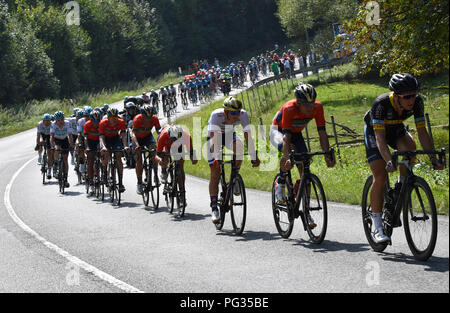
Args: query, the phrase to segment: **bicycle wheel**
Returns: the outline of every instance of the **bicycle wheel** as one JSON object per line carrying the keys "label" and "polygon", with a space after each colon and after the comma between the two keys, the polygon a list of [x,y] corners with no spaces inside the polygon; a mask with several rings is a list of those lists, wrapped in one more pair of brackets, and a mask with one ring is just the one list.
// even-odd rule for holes
{"label": "bicycle wheel", "polygon": [[59,190],[61,194],[64,194],[65,190],[65,182],[64,178],[65,174],[64,167],[64,163],[62,159],[60,159],[58,163],[58,174]]}
{"label": "bicycle wheel", "polygon": [[223,227],[225,221],[227,209],[228,204],[225,201],[225,197],[227,190],[223,190],[217,204],[219,212],[220,218],[220,219],[219,223],[215,223],[216,230],[221,230]]}
{"label": "bicycle wheel", "polygon": [[[233,182],[231,188],[232,192],[230,196],[230,209],[231,219],[235,234],[240,235],[243,233],[245,227],[247,210],[246,197],[245,186],[242,178],[238,173]],[[235,187],[237,183],[239,187]]]}
{"label": "bicycle wheel", "polygon": [[[159,208],[159,190],[160,184],[158,175],[158,171],[157,167],[153,167],[153,172],[154,182],[151,183],[151,187],[150,191],[152,200],[153,206],[155,210]],[[151,182],[151,178],[150,176],[150,180]]]}
{"label": "bicycle wheel", "polygon": [[171,198],[173,183],[173,175],[172,168],[169,168],[167,169],[168,173],[166,183],[164,188],[165,190],[165,199],[168,210],[171,215],[173,211],[173,208],[171,204]]}
{"label": "bicycle wheel", "polygon": [[324,239],[326,234],[328,217],[327,214],[327,205],[325,193],[322,185],[318,177],[311,173],[304,187],[302,200],[304,216],[306,219],[306,229],[309,236],[313,243],[320,244]]}
{"label": "bicycle wheel", "polygon": [[144,159],[143,168],[143,187],[142,194],[143,202],[145,206],[148,206],[150,194],[149,194],[151,186],[151,172],[150,170],[146,159]]}
{"label": "bicycle wheel", "polygon": [[272,207],[273,215],[276,227],[278,232],[282,238],[289,238],[292,232],[294,224],[294,219],[290,217],[292,215],[289,213],[291,206],[289,201],[285,204],[277,204],[275,194],[275,183],[280,175],[278,173],[273,181],[272,188]]}
{"label": "bicycle wheel", "polygon": [[[174,170],[170,172],[174,173],[173,174],[171,184],[171,191],[169,195],[170,201],[170,207],[169,211],[172,215],[174,210],[174,209],[177,204],[178,185],[177,179],[178,181],[178,175],[175,175]],[[177,210],[178,212],[178,208],[177,206]]]}
{"label": "bicycle wheel", "polygon": [[422,261],[426,261],[432,254],[435,248],[437,237],[438,226],[437,219],[437,214],[435,202],[431,189],[425,180],[416,176],[414,182],[408,186],[403,203],[403,217],[404,229],[409,248],[413,254],[415,259]]}
{"label": "bicycle wheel", "polygon": [[105,166],[101,165],[100,164],[101,169],[100,186],[101,196],[101,200],[104,201],[105,191],[105,184],[106,186],[108,181],[107,178],[107,169]]}
{"label": "bicycle wheel", "polygon": [[372,175],[367,178],[364,187],[362,197],[362,202],[361,206],[362,210],[362,219],[365,235],[370,245],[374,251],[379,252],[383,252],[386,248],[388,244],[387,242],[383,243],[376,243],[373,236],[375,231],[374,224],[372,218],[372,208],[370,202],[370,196],[369,198],[371,188],[373,181],[373,177]]}
{"label": "bicycle wheel", "polygon": [[42,183],[45,184],[46,177],[47,173],[47,155],[45,152],[43,155],[41,169],[42,179]]}

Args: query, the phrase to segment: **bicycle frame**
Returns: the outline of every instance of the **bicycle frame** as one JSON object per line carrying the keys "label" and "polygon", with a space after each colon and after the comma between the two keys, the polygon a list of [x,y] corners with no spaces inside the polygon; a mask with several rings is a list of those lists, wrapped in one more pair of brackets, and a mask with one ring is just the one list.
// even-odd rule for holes
{"label": "bicycle frame", "polygon": [[[406,175],[405,180],[402,185],[400,191],[397,191],[394,195],[396,199],[393,210],[393,223],[392,228],[401,226],[399,225],[397,226],[395,222],[400,220],[400,216],[402,211],[402,207],[404,203],[404,199],[406,195],[406,187],[413,185],[417,176],[413,173],[413,169],[411,165],[411,158],[416,155],[427,154],[438,154],[441,162],[445,165],[445,149],[441,149],[441,151],[434,150],[422,151],[418,150],[408,151],[396,151],[392,154],[393,160],[393,164],[397,167],[398,164],[405,166],[406,170]],[[398,156],[405,156],[405,160],[401,161],[398,161]],[[387,191],[392,190],[389,186],[389,172],[387,181],[388,187]],[[426,216],[426,212],[424,212],[424,216]],[[423,201],[420,199],[421,203]]]}

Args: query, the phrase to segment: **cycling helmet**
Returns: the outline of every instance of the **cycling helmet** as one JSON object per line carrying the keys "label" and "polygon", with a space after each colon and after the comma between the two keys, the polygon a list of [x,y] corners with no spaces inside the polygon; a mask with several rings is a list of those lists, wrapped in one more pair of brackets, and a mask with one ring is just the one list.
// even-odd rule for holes
{"label": "cycling helmet", "polygon": [[94,110],[90,115],[91,120],[95,121],[99,121],[101,118],[101,112],[97,110]]}
{"label": "cycling helmet", "polygon": [[129,98],[129,96],[125,96],[124,98],[124,102],[127,102]]}
{"label": "cycling helmet", "polygon": [[73,108],[73,114],[76,115],[77,113],[80,109],[81,108],[75,107],[77,108]]}
{"label": "cycling helmet", "polygon": [[183,134],[183,130],[181,126],[177,125],[172,125],[171,127],[170,125],[169,131],[168,129],[170,139],[173,141],[175,141],[182,137]]}
{"label": "cycling helmet", "polygon": [[109,104],[105,103],[104,105],[103,103],[103,108],[105,111],[109,109]]}
{"label": "cycling helmet", "polygon": [[405,73],[397,73],[399,74],[394,74],[391,78],[389,82],[389,89],[397,94],[404,92],[411,91],[416,91],[419,89],[419,85],[417,80],[413,75]]}
{"label": "cycling helmet", "polygon": [[136,105],[132,102],[129,102],[125,104],[125,109],[128,110],[132,109],[136,109]]}
{"label": "cycling helmet", "polygon": [[117,117],[119,116],[119,112],[117,108],[109,108],[107,112],[107,116],[110,117],[115,117],[113,116]]}
{"label": "cycling helmet", "polygon": [[77,113],[77,117],[80,118],[82,118],[84,115],[84,110],[80,109]]}
{"label": "cycling helmet", "polygon": [[42,119],[43,121],[50,120],[51,120],[51,118],[50,114],[47,113],[43,115]]}
{"label": "cycling helmet", "polygon": [[226,98],[223,104],[224,109],[228,111],[240,111],[242,108],[242,102],[232,96],[230,96]]}
{"label": "cycling helmet", "polygon": [[298,99],[298,103],[313,102],[316,100],[317,93],[312,85],[303,83],[298,83],[300,84],[296,87],[294,92],[297,99]]}
{"label": "cycling helmet", "polygon": [[154,108],[153,107],[149,105],[145,105],[141,110],[142,114],[148,116],[146,117],[150,117],[153,116],[154,112]]}
{"label": "cycling helmet", "polygon": [[54,115],[51,115],[51,121],[53,122],[55,120]]}
{"label": "cycling helmet", "polygon": [[64,119],[65,116],[63,112],[62,111],[58,111],[56,112],[55,112],[54,116],[55,120],[59,120]]}
{"label": "cycling helmet", "polygon": [[85,116],[89,116],[92,112],[92,108],[89,106],[85,106],[84,109],[84,114]]}

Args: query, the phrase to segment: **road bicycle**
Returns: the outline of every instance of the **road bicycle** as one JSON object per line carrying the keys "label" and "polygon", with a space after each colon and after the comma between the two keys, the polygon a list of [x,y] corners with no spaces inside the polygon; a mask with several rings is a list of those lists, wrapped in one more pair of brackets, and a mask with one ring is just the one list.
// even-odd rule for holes
{"label": "road bicycle", "polygon": [[117,153],[124,152],[123,149],[117,150],[112,150],[108,149],[109,156],[109,160],[107,168],[107,184],[110,198],[110,202],[114,205],[120,206],[121,200],[121,193],[119,190],[119,169],[117,165],[116,156]]}
{"label": "road bicycle", "polygon": [[57,176],[59,188],[60,193],[63,194],[65,193],[65,183],[67,180],[67,173],[64,161],[64,153],[69,152],[69,149],[65,149],[59,148],[61,149],[55,149],[56,152],[59,152],[59,157],[57,161]]}
{"label": "road bicycle", "polygon": [[[272,206],[275,225],[280,236],[284,238],[289,238],[293,229],[295,219],[300,217],[304,228],[313,243],[319,244],[324,240],[326,233],[328,220],[326,196],[320,179],[310,171],[310,165],[313,157],[320,155],[327,155],[333,160],[335,159],[333,147],[330,151],[309,153],[311,152],[300,153],[290,152],[289,157],[293,164],[303,164],[303,172],[301,177],[294,185],[292,181],[291,172],[287,172],[286,180],[287,194],[287,198],[285,203],[277,203],[275,195],[276,186],[280,173],[276,175],[273,183],[272,192]],[[302,161],[294,161],[296,156]]]}
{"label": "road bicycle", "polygon": [[[222,160],[218,160],[220,168],[220,179],[219,181],[221,189],[220,195],[217,203],[218,205],[220,216],[220,221],[215,224],[216,229],[220,230],[223,228],[226,217],[226,213],[230,213],[233,230],[236,235],[241,235],[243,232],[245,227],[247,212],[246,192],[244,182],[239,172],[239,170],[236,166],[236,154],[225,154],[222,150]],[[226,180],[225,167],[226,164],[231,164],[231,173],[228,181]],[[232,159],[228,161],[224,161],[224,157],[230,157],[231,155]],[[247,153],[242,155],[248,155]]]}
{"label": "road bicycle", "polygon": [[[389,183],[389,174],[387,174],[387,178],[384,190],[384,204],[382,212],[382,217],[384,234],[391,238],[394,228],[403,226],[399,215],[403,214],[403,225],[408,245],[416,260],[426,261],[432,254],[436,244],[438,227],[437,220],[437,213],[435,201],[431,189],[426,181],[413,173],[413,169],[412,158],[417,155],[430,154],[437,154],[441,163],[445,165],[446,161],[445,154],[445,148],[439,151],[435,150],[429,150],[393,151],[392,156],[393,163],[396,168],[398,164],[402,164],[406,169],[407,174],[403,183],[397,182],[392,189]],[[362,218],[365,234],[368,241],[373,250],[377,252],[383,252],[388,245],[392,245],[392,240],[382,243],[376,243],[373,236],[375,231],[372,216],[372,209],[369,196],[373,180],[372,175],[367,178],[364,186],[362,198]],[[398,161],[398,156],[404,156],[404,161]]]}
{"label": "road bicycle", "polygon": [[47,173],[48,169],[50,166],[48,163],[48,156],[47,147],[47,143],[43,143],[45,144],[40,144],[38,145],[43,146],[43,151],[41,165],[41,169],[40,167],[42,178],[42,183],[45,184],[47,176]]}
{"label": "road bicycle", "polygon": [[159,207],[159,190],[160,184],[158,176],[158,166],[155,167],[152,161],[151,156],[157,149],[149,149],[145,146],[141,148],[141,154],[143,162],[143,171],[142,196],[144,205],[148,207],[150,197],[151,197],[153,206],[156,211]]}
{"label": "road bicycle", "polygon": [[[182,169],[178,161],[173,159],[169,152],[162,155],[169,157],[169,165],[167,169],[167,176],[166,183],[163,190],[163,194],[170,214],[174,214],[174,208],[176,212],[175,215],[177,217],[183,217],[185,213],[186,202],[185,189],[185,178],[183,174]],[[178,154],[180,157],[188,154]]]}

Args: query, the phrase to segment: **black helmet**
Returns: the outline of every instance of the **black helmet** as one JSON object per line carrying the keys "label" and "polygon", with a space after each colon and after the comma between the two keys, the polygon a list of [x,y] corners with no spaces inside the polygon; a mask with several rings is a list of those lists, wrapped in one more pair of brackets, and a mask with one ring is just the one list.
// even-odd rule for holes
{"label": "black helmet", "polygon": [[127,110],[132,109],[136,109],[136,105],[132,102],[127,102],[125,105],[125,109]]}
{"label": "black helmet", "polygon": [[94,109],[92,113],[90,115],[91,120],[97,121],[101,119],[101,115],[100,111]]}
{"label": "black helmet", "polygon": [[110,117],[114,116],[118,117],[119,115],[119,111],[115,108],[109,108],[107,112],[107,116]]}
{"label": "black helmet", "polygon": [[389,82],[389,89],[397,94],[408,91],[416,91],[419,89],[419,85],[417,80],[413,75],[405,73],[397,73],[399,74],[394,74],[391,78]]}
{"label": "black helmet", "polygon": [[298,83],[300,84],[296,87],[294,92],[296,97],[297,98],[299,103],[312,102],[316,101],[317,94],[313,86],[309,84],[302,83]]}
{"label": "black helmet", "polygon": [[153,116],[154,112],[154,110],[153,106],[147,105],[145,105],[141,110],[142,114],[147,115],[145,116],[149,117]]}

